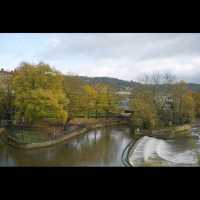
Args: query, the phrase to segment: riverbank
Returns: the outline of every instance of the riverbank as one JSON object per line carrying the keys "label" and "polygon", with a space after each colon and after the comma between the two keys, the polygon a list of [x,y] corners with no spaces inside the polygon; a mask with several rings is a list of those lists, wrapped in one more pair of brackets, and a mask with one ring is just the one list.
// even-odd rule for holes
{"label": "riverbank", "polygon": [[128,122],[126,120],[112,119],[75,119],[70,122],[70,125],[75,126],[77,126],[77,128],[69,132],[70,131],[64,131],[64,134],[56,138],[54,138],[50,140],[42,142],[29,143],[22,141],[21,141],[10,134],[8,133],[10,132],[4,130],[4,137],[7,144],[16,148],[23,149],[34,149],[47,147],[64,142],[75,137],[97,128],[101,128],[106,127],[120,125],[127,125]]}
{"label": "riverbank", "polygon": [[191,135],[191,125],[189,124],[185,124],[183,125],[175,126],[163,128],[151,130],[143,130],[135,133],[138,135],[143,136],[155,137],[161,139],[171,139],[181,137],[190,137]]}

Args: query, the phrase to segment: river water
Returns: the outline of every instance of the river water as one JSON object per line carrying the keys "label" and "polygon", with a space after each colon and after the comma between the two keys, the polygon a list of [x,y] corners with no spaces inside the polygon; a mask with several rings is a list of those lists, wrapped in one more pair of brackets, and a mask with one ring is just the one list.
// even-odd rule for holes
{"label": "river water", "polygon": [[161,167],[165,166],[170,167],[188,167],[188,166],[192,167],[199,166],[200,156],[200,124],[194,124],[191,131],[191,137],[179,138],[176,139],[164,140],[151,137],[145,136],[139,139],[130,153],[129,160],[132,165],[137,166],[150,166]]}
{"label": "river water", "polygon": [[[103,128],[94,130],[58,145],[46,148],[34,150],[22,150],[16,149],[5,144],[0,139],[0,166],[124,166],[121,157],[126,146],[132,141],[136,141],[134,135],[129,127],[125,126],[119,126],[117,127]],[[198,166],[198,156],[200,153],[200,125],[194,125],[191,138],[184,138],[173,140],[163,140],[147,137],[140,138],[136,149],[131,158],[136,166]]]}
{"label": "river water", "polygon": [[97,129],[86,134],[77,137],[58,145],[46,148],[34,150],[21,150],[13,148],[1,142],[0,145],[0,166],[123,166],[121,160],[121,156],[124,149],[128,143],[132,140],[132,136],[130,128],[125,126],[120,126],[118,127]]}

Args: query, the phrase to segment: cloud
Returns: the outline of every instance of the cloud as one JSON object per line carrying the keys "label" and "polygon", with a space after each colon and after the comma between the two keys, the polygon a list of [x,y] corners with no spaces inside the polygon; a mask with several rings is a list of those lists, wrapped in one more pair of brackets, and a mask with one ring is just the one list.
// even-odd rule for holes
{"label": "cloud", "polygon": [[[18,56],[16,47],[7,46],[6,55],[3,60],[5,64],[7,58],[12,57],[13,62],[23,58],[26,62],[27,57],[29,61],[33,60],[33,62],[42,61],[49,63],[64,73],[70,72],[82,75],[95,76],[108,76],[130,80],[137,80],[138,75],[145,73],[150,73],[154,71],[168,71],[176,74],[179,79],[185,79],[186,81],[199,82],[200,84],[200,34],[188,33],[64,33],[61,34],[53,33],[51,34],[15,34],[14,36],[16,40],[20,41],[21,46],[20,47],[20,56]],[[15,52],[10,57],[9,49],[12,53],[15,48]],[[4,42],[4,46],[6,47],[6,42]]]}
{"label": "cloud", "polygon": [[[86,56],[90,56],[96,59],[101,59],[101,58],[105,59],[106,57],[110,58],[127,57],[131,57],[136,58],[141,55],[142,52],[145,52],[146,48],[148,49],[149,44],[151,49],[156,43],[160,41],[164,41],[175,38],[179,35],[173,35],[165,34],[161,35],[157,34],[115,34],[117,33],[109,34],[97,33],[95,34],[75,34],[55,35],[50,39],[49,43],[55,44],[54,40],[59,40],[56,45],[52,45],[52,47],[45,51],[43,55],[46,58],[53,57],[53,59],[59,59],[64,58],[68,55],[74,55],[78,56],[82,55]],[[158,43],[161,44],[163,43]]]}
{"label": "cloud", "polygon": [[142,60],[147,60],[157,58],[166,58],[184,56],[198,55],[200,51],[200,34],[185,34],[181,35],[178,35],[180,36],[172,39],[170,37],[168,40],[161,42],[156,45],[152,45],[140,58]]}

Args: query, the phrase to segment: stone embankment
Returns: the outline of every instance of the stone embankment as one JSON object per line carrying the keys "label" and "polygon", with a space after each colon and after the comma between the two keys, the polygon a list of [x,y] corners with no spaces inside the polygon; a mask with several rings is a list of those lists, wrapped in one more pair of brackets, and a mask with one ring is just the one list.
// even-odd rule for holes
{"label": "stone embankment", "polygon": [[47,141],[43,142],[31,143],[24,143],[23,141],[19,141],[19,140],[12,136],[4,129],[4,137],[6,140],[7,144],[8,144],[16,148],[25,149],[34,149],[47,147],[61,143],[73,138],[80,135],[88,132],[94,129],[99,128],[107,127],[111,126],[127,124],[125,121],[113,121],[115,122],[103,123],[95,124],[86,126],[81,128],[77,128],[77,129],[69,133],[66,132],[65,134],[57,138]]}

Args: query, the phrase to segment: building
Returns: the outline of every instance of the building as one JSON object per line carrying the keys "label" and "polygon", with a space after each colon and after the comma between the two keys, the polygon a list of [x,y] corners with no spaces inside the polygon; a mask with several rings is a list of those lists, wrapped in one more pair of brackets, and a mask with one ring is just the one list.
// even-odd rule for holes
{"label": "building", "polygon": [[4,89],[6,89],[6,84],[7,86],[6,82],[11,76],[12,74],[12,70],[11,72],[7,71],[6,71],[2,68],[0,71],[0,87]]}
{"label": "building", "polygon": [[123,113],[127,113],[128,111],[128,114],[130,110],[129,105],[131,92],[126,90],[121,90],[116,93],[120,96],[121,99],[120,104],[120,108],[121,108]]}
{"label": "building", "polygon": [[5,71],[3,68],[0,70],[0,80],[4,80],[9,78],[11,76],[12,72]]}

